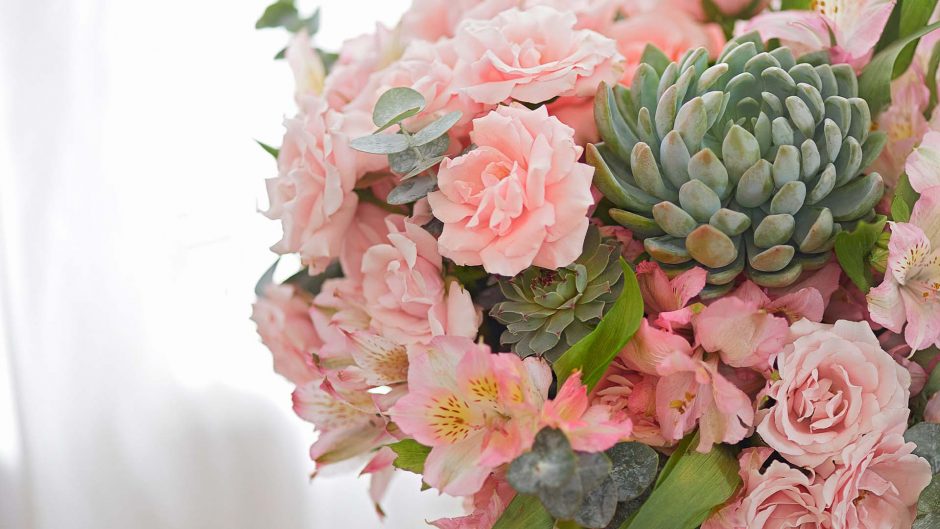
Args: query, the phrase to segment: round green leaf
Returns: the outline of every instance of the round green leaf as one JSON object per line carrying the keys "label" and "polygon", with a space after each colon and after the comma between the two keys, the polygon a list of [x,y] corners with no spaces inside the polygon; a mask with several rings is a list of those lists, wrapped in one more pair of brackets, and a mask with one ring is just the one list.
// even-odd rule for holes
{"label": "round green leaf", "polygon": [[356,150],[372,154],[392,154],[401,152],[409,148],[408,140],[404,135],[398,134],[376,134],[355,139],[350,142],[350,146]]}
{"label": "round green leaf", "polygon": [[373,121],[380,131],[415,115],[424,109],[426,103],[424,98],[419,92],[407,87],[391,88],[380,96],[373,111]]}
{"label": "round green leaf", "polygon": [[461,119],[462,115],[461,111],[454,111],[439,118],[414,134],[411,140],[412,146],[421,146],[431,142],[441,137]]}

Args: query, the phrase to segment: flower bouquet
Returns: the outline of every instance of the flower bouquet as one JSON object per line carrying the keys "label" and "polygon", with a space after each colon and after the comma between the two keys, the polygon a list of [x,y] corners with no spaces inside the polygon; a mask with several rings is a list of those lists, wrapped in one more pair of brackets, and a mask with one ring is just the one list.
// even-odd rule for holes
{"label": "flower bouquet", "polygon": [[279,220],[284,232],[273,252],[298,255],[303,268],[281,282],[277,262],[259,281],[253,315],[278,372],[295,385],[293,410],[319,432],[309,454],[318,468],[353,459],[371,478],[376,507],[395,472],[419,473],[427,487],[466,499],[468,515],[429,522],[438,528],[753,529],[766,528],[940,528],[940,404],[940,137],[937,104],[936,0],[782,1],[773,6],[759,0],[417,0],[397,24],[347,41],[336,54],[313,46],[320,14],[304,18],[290,0],[278,0],[265,11],[257,27],[281,27],[293,34],[283,54],[296,76],[296,112],[278,149],[262,144],[277,160],[276,175],[267,180],[269,218]]}

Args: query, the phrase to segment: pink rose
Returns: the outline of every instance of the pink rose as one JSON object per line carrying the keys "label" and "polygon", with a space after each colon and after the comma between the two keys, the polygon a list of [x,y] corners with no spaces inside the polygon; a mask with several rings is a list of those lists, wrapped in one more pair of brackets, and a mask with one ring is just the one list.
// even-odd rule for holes
{"label": "pink rose", "polygon": [[344,117],[338,113],[328,110],[320,100],[306,113],[285,122],[287,129],[278,159],[279,175],[266,181],[270,205],[266,217],[282,221],[283,238],[271,248],[279,254],[299,253],[303,263],[310,267],[311,273],[319,273],[341,252],[346,234],[356,214],[358,199],[353,191],[358,177],[356,153],[349,147],[349,137],[340,132]]}
{"label": "pink rose", "polygon": [[823,486],[807,474],[780,461],[773,461],[762,471],[764,464],[772,454],[772,450],[767,448],[749,448],[742,451],[740,458],[740,473],[743,483],[733,502],[711,517],[702,525],[703,529],[830,529],[830,518],[823,495]]}
{"label": "pink rose", "polygon": [[360,95],[374,73],[380,71],[400,58],[404,50],[399,31],[390,29],[381,24],[377,24],[375,32],[367,34],[345,41],[340,49],[339,56],[325,81],[324,96],[330,108],[339,110],[345,107]]}
{"label": "pink rose", "polygon": [[474,306],[469,294],[456,282],[445,285],[442,270],[443,263],[437,248],[437,242],[430,233],[400,216],[390,216],[386,221],[389,228],[386,243],[373,246],[366,251],[362,263],[362,287],[367,311],[372,319],[372,326],[384,337],[403,344],[418,343],[429,343],[432,337],[445,335],[472,338],[476,336],[481,316]]}
{"label": "pink rose", "polygon": [[458,83],[471,98],[480,103],[497,104],[511,98],[523,102],[540,103],[558,96],[592,97],[601,81],[613,82],[620,77],[619,57],[615,41],[589,30],[575,30],[576,19],[575,14],[537,5],[524,11],[513,8],[502,12],[490,19],[466,20],[458,26],[455,38],[455,48],[461,61],[457,69]]}
{"label": "pink rose", "polygon": [[620,82],[629,85],[647,45],[651,44],[662,50],[672,61],[678,61],[688,50],[704,46],[713,58],[718,55],[725,42],[724,34],[717,24],[702,24],[680,11],[659,8],[651,11],[640,13],[617,22],[605,34],[616,40],[619,51],[626,59],[626,68]]}
{"label": "pink rose", "polygon": [[556,117],[562,122],[575,130],[575,142],[579,145],[599,142],[600,138],[594,117],[594,98],[562,97],[547,105],[550,114]]}
{"label": "pink rose", "polygon": [[779,379],[772,384],[767,393],[774,402],[773,407],[759,412],[757,431],[765,442],[793,464],[813,468],[824,475],[831,472],[834,464],[842,464],[842,452],[870,431],[903,432],[907,420],[910,375],[883,350],[868,323],[841,321],[831,326],[803,320],[792,325],[790,342],[777,356]]}
{"label": "pink rose", "polygon": [[613,412],[623,414],[631,420],[633,426],[631,436],[633,440],[652,446],[665,447],[674,445],[676,441],[664,439],[656,415],[656,387],[660,377],[638,373],[628,368],[623,361],[622,354],[613,361],[604,377],[593,390],[592,397],[593,402],[608,406]]}
{"label": "pink rose", "polygon": [[588,224],[587,213],[593,202],[590,187],[594,168],[578,162],[583,150],[573,142],[573,130],[549,115],[544,107],[532,111],[517,105],[501,106],[487,115],[474,121],[470,139],[478,148],[456,158],[443,160],[438,175],[439,190],[427,196],[434,215],[445,224],[438,244],[441,254],[461,265],[482,265],[490,273],[512,276],[532,265],[553,269],[568,265],[580,255]]}
{"label": "pink rose", "polygon": [[916,504],[921,493],[931,480],[931,468],[927,461],[911,453],[916,446],[912,443],[906,443],[899,433],[882,434],[875,432],[867,435],[844,449],[840,458],[845,463],[824,481],[824,492],[827,503],[831,504],[833,527],[837,529],[905,529],[910,528],[916,516]]}
{"label": "pink rose", "polygon": [[318,378],[319,373],[312,358],[322,343],[309,314],[311,301],[300,296],[294,286],[272,284],[265,289],[264,294],[252,307],[251,319],[257,324],[257,331],[262,341],[272,352],[275,371],[293,383],[299,385]]}

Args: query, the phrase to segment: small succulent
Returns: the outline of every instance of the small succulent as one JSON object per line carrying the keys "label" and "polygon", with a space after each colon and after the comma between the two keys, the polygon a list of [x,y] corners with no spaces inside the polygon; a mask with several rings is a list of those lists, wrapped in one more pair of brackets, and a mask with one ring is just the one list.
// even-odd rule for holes
{"label": "small succulent", "polygon": [[606,311],[617,299],[622,288],[623,270],[619,264],[620,246],[615,240],[602,238],[598,230],[591,225],[585,239],[582,255],[571,265],[555,270],[531,267],[519,275],[499,283],[506,300],[496,304],[490,312],[491,316],[508,327],[500,338],[503,344],[511,344],[514,352],[522,357],[542,355],[552,362],[595,328]]}
{"label": "small succulent", "polygon": [[645,250],[669,272],[696,266],[707,268],[711,294],[730,288],[735,278],[744,272],[761,286],[776,287],[792,284],[805,269],[819,268],[829,260],[837,233],[871,217],[885,189],[881,175],[862,172],[878,156],[886,141],[885,133],[871,131],[872,120],[868,104],[858,96],[858,80],[849,65],[829,65],[824,55],[812,54],[797,59],[786,46],[767,51],[756,33],[731,40],[712,67],[705,49],[690,50],[679,63],[671,63],[657,50],[648,47],[646,61],[638,67],[631,88],[601,86],[595,100],[595,118],[604,143],[588,146],[588,161],[596,167],[595,184],[612,204],[611,217],[644,238]]}

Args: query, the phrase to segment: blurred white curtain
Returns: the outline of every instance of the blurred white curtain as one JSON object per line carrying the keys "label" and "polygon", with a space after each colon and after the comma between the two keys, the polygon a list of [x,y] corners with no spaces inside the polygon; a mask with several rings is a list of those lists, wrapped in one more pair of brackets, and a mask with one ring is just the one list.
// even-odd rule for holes
{"label": "blurred white curtain", "polygon": [[[255,33],[253,23],[266,1],[182,0],[0,0],[0,525],[3,529],[224,528],[380,527],[365,493],[366,483],[352,476],[308,482],[310,430],[290,413],[290,387],[271,373],[269,356],[258,343],[248,318],[254,280],[273,260],[265,248],[277,238],[276,227],[255,212],[263,181],[275,167],[251,138],[278,143],[282,115],[292,112],[292,82],[286,65],[270,59],[286,40],[279,32]],[[329,46],[372,27],[377,19],[392,23],[404,8],[405,0],[328,0],[324,4],[322,43]],[[455,513],[456,502],[420,492],[416,476],[397,480],[386,503],[389,528],[421,527],[422,520]]]}

